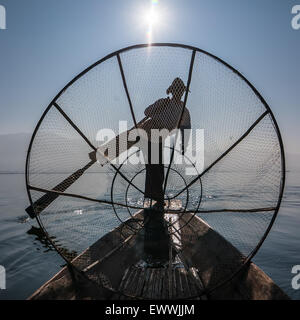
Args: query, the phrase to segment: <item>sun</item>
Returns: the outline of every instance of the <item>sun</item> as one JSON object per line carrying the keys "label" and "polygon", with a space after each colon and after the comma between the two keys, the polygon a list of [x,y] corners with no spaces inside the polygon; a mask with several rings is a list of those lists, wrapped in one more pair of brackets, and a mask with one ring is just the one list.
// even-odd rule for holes
{"label": "sun", "polygon": [[150,11],[145,14],[145,19],[148,24],[148,25],[153,27],[153,26],[158,24],[160,19],[159,20],[159,15],[158,11],[153,8],[155,7],[151,7]]}
{"label": "sun", "polygon": [[146,2],[141,2],[134,8],[132,17],[134,16],[137,23],[136,25],[141,32],[142,32],[144,36],[146,32],[147,44],[151,44],[154,37],[163,31],[167,25],[166,23],[168,16],[169,10],[166,10],[166,7],[158,0],[148,0],[146,5]]}
{"label": "sun", "polygon": [[161,16],[158,9],[158,0],[152,0],[151,2],[151,6],[147,11],[144,16],[144,21],[146,22],[147,26],[147,31],[148,43],[151,43],[152,41],[153,33],[153,29],[159,26],[161,20]]}

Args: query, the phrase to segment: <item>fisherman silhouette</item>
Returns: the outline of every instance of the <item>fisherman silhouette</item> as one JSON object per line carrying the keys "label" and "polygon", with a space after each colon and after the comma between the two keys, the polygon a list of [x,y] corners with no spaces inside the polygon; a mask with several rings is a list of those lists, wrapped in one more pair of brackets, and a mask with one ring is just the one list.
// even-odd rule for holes
{"label": "fisherman silhouette", "polygon": [[[144,123],[143,128],[148,134],[148,160],[146,164],[145,198],[150,199],[150,203],[155,199],[155,204],[150,208],[144,210],[144,223],[145,227],[144,238],[144,250],[146,261],[155,264],[161,265],[161,263],[167,262],[169,258],[169,238],[164,219],[164,174],[163,153],[164,141],[153,141],[152,134],[149,134],[154,129],[162,130],[166,129],[170,132],[177,128],[181,130],[182,142],[182,153],[184,153],[185,147],[184,129],[191,129],[190,115],[188,110],[184,105],[181,99],[187,88],[184,83],[180,78],[175,78],[165,93],[172,94],[171,98],[160,99],[146,109],[144,114],[152,120]],[[152,152],[153,150],[158,153],[153,163]]]}
{"label": "fisherman silhouette", "polygon": [[[160,136],[159,140],[153,138],[153,130],[158,130],[167,129],[170,133],[175,129],[181,130],[182,144],[182,152],[183,154],[186,146],[184,142],[188,139],[185,136],[185,129],[191,129],[190,113],[181,100],[183,95],[188,90],[181,78],[176,77],[166,91],[167,95],[172,94],[171,98],[169,97],[160,99],[145,109],[144,113],[146,117],[136,125],[137,127],[144,130],[148,138],[146,148],[142,149],[145,159],[146,175],[144,197],[146,201],[150,202],[151,206],[144,210],[145,238],[144,250],[147,255],[152,256],[151,261],[155,260],[167,260],[168,256],[169,244],[164,219],[164,171],[163,154],[164,144],[163,137]],[[129,141],[128,136],[132,129],[119,135],[112,141],[99,148],[100,152],[103,156],[101,165],[108,161],[104,159],[112,159],[117,157],[124,151],[124,141],[126,142],[125,147],[127,150],[136,145],[139,140]],[[109,153],[109,148],[117,152],[111,157]],[[95,159],[95,151],[90,154],[91,159]]]}
{"label": "fisherman silhouette", "polygon": [[[184,151],[184,129],[190,129],[191,127],[190,115],[188,109],[184,108],[184,104],[181,99],[186,89],[183,81],[179,78],[176,77],[165,93],[172,94],[171,98],[167,97],[167,98],[160,99],[146,109],[144,113],[151,120],[144,123],[142,127],[148,134],[148,157],[146,165],[145,197],[156,201],[156,208],[158,208],[164,204],[164,192],[163,188],[164,178],[163,151],[163,147],[164,141],[153,141],[152,133],[154,129],[161,130],[166,129],[170,132],[178,127],[181,131],[183,153]],[[153,157],[153,150],[158,154]],[[153,163],[153,158],[155,159]]]}

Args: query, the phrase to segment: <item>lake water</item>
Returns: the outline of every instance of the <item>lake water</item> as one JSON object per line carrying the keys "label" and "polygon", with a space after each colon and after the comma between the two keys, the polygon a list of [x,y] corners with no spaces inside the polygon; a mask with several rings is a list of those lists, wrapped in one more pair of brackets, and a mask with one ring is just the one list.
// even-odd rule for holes
{"label": "lake water", "polygon": [[[39,234],[35,221],[28,219],[24,210],[29,204],[27,196],[23,174],[0,174],[0,264],[6,268],[6,290],[0,290],[0,299],[25,299],[58,271],[64,263],[62,259]],[[288,172],[284,198],[279,214],[273,227],[262,247],[253,260],[260,267],[293,299],[300,299],[300,290],[294,290],[291,285],[293,275],[290,271],[294,265],[300,265],[300,234],[299,230],[300,222],[300,172]],[[116,223],[111,223],[110,228],[114,227]]]}

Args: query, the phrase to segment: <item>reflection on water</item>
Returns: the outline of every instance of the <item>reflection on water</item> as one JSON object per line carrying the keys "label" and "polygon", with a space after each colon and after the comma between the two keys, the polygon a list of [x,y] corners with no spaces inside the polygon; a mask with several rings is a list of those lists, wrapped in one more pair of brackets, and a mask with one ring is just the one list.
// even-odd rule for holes
{"label": "reflection on water", "polygon": [[[54,250],[35,221],[30,219],[24,213],[24,209],[29,205],[24,184],[24,175],[0,175],[0,264],[7,269],[7,291],[0,291],[0,299],[24,299],[56,273],[64,262]],[[299,246],[300,238],[299,227],[300,219],[299,215],[300,195],[300,174],[291,173],[288,177],[282,207],[273,229],[254,260],[280,286],[294,299],[300,299],[300,290],[293,290],[291,286],[292,275],[291,270],[293,265],[300,264],[300,253]],[[62,250],[67,254],[75,256],[106,233],[120,224],[112,209],[106,205],[65,198],[63,202],[57,201],[56,205],[42,215],[43,223],[57,245]],[[266,228],[270,213],[260,214],[259,219],[252,212],[239,216],[229,212],[225,214],[205,214],[199,215],[217,229],[222,225],[222,232],[242,250],[249,251],[249,245],[258,239],[260,231]],[[253,205],[260,205],[261,195],[255,193],[255,190],[241,197],[238,192],[228,188],[226,192],[215,194],[212,189],[204,190],[201,208],[212,208],[237,207]],[[198,190],[193,190],[190,196],[190,205],[192,208],[199,199]],[[117,207],[117,212],[121,219],[126,219],[130,216],[126,209]],[[130,204],[140,204],[140,195],[131,195],[129,200]],[[265,199],[273,201],[272,194],[266,190]],[[119,200],[124,198],[119,195]]]}
{"label": "reflection on water", "polygon": [[[39,241],[42,245],[42,247],[46,249],[46,250],[42,251],[46,253],[46,252],[55,250],[55,249],[44,232],[40,227],[31,226],[31,227],[27,232],[27,234],[35,236],[35,241]],[[60,245],[59,241],[56,241],[55,237],[54,236],[50,236],[51,241],[52,241],[63,255],[67,257],[71,260],[75,258],[78,254],[76,251],[70,251]],[[37,250],[41,250],[38,247]],[[33,243],[36,244],[35,242]]]}
{"label": "reflection on water", "polygon": [[[27,234],[32,235],[36,236],[35,237],[34,241],[38,241],[42,244],[42,247],[46,249],[44,252],[47,252],[51,250],[55,250],[52,245],[48,238],[45,235],[42,229],[38,227],[32,226],[31,227],[27,232]],[[54,237],[52,237],[50,238],[54,239]],[[39,247],[38,250],[40,250]],[[36,244],[35,242],[33,243]]]}

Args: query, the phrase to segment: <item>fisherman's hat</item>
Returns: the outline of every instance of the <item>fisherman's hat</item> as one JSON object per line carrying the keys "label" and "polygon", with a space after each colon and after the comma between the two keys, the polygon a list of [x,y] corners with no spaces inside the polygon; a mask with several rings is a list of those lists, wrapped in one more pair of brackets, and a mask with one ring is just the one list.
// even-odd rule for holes
{"label": "fisherman's hat", "polygon": [[[173,92],[175,90],[179,90],[184,89],[186,92],[187,88],[184,83],[182,79],[178,77],[174,79],[171,85],[167,90],[167,93]],[[190,93],[190,90],[189,91]]]}

